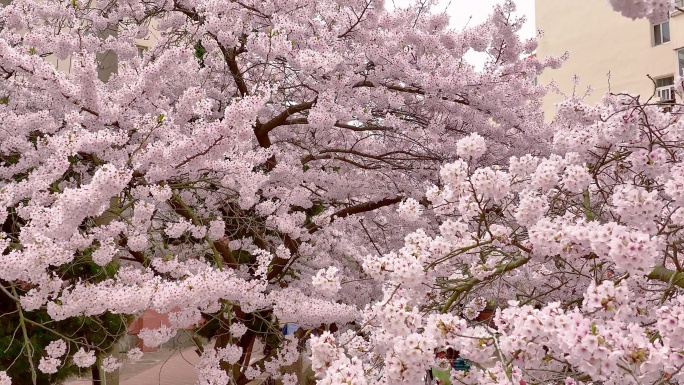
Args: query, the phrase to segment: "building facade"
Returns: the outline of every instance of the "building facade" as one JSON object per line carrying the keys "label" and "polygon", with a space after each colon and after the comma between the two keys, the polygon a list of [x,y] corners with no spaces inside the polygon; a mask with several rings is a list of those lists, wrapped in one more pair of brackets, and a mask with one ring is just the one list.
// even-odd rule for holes
{"label": "building facade", "polygon": [[[115,53],[108,51],[96,55],[98,67],[98,76],[101,81],[106,82],[112,74],[116,73],[118,69],[118,61]],[[147,37],[136,40],[139,55],[143,56],[143,52],[154,46],[157,42],[161,33],[157,28],[158,22],[152,19],[149,24],[149,29],[150,33]],[[72,64],[72,57],[68,57],[60,60],[55,55],[49,54],[44,58],[59,71],[70,73]],[[117,36],[117,25],[113,25],[99,36],[104,39],[109,36]],[[10,5],[13,0],[0,0],[0,7]],[[43,52],[39,52],[39,54],[48,54]]]}
{"label": "building facade", "polygon": [[[597,102],[606,92],[638,94],[643,102],[653,96],[652,102],[676,99],[672,86],[677,76],[684,74],[684,12],[675,11],[666,22],[655,25],[644,19],[631,20],[612,10],[607,0],[574,0],[570,1],[536,0],[536,19],[537,29],[542,31],[537,52],[538,57],[542,58],[549,55],[562,55],[567,51],[570,57],[559,70],[548,70],[537,78],[539,84],[555,84],[562,94],[550,92],[544,101],[544,110],[547,121],[552,118],[557,103],[571,95],[584,96],[590,86],[594,91],[584,99],[589,102]],[[684,7],[684,0],[677,0],[677,6]]]}

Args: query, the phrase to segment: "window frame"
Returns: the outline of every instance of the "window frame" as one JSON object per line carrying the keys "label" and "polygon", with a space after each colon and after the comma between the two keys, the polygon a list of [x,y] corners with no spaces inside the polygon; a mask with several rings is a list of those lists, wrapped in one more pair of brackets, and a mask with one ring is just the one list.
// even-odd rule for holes
{"label": "window frame", "polygon": [[[674,87],[675,75],[666,75],[668,76],[663,76],[653,79],[655,83],[655,95],[657,99],[658,97],[658,102],[663,103],[667,103],[671,102],[675,100],[675,94]],[[663,98],[660,94],[666,91],[668,98]],[[665,81],[666,84],[658,85],[660,81]]]}
{"label": "window frame", "polygon": [[[668,20],[661,23],[655,24],[651,24],[652,42],[653,46],[657,46],[669,43],[671,42],[670,23],[669,17]],[[662,33],[665,29],[668,33]],[[667,40],[664,39],[667,34]],[[663,28],[666,24],[666,29]]]}
{"label": "window frame", "polygon": [[146,51],[148,51],[149,47],[143,45],[137,44],[136,45],[137,51],[137,55],[139,58],[143,58]]}

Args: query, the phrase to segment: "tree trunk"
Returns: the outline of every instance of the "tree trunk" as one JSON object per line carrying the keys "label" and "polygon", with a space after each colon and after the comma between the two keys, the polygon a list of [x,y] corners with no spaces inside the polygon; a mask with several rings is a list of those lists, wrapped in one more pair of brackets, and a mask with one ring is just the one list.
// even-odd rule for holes
{"label": "tree trunk", "polygon": [[[256,338],[256,333],[249,328],[242,337],[237,341],[237,345],[241,347],[242,353],[240,360],[232,366],[223,360],[220,365],[223,370],[231,376],[237,385],[244,385],[251,381],[245,377],[241,366],[248,366],[251,358],[252,349]],[[230,331],[221,323],[216,335],[215,349],[227,347],[231,342],[231,338]]]}
{"label": "tree trunk", "polygon": [[101,380],[100,372],[100,368],[98,364],[94,364],[96,365],[91,366],[92,384],[95,385],[103,385],[103,383]]}

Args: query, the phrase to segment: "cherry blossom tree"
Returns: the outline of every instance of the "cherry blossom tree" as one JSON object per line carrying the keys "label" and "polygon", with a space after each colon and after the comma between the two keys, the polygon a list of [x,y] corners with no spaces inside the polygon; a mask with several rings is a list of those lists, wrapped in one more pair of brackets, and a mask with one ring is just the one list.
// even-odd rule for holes
{"label": "cherry blossom tree", "polygon": [[[478,157],[483,151],[475,134],[461,140],[463,158],[442,167],[444,185],[427,190],[433,213],[442,220],[439,231],[431,234],[421,228],[407,236],[403,247],[392,253],[367,256],[363,269],[384,285],[384,297],[368,307],[358,330],[338,335],[327,333],[312,340],[313,367],[325,383],[415,383],[435,361],[435,350],[453,348],[476,366],[468,372],[452,372],[452,383],[485,384],[579,384],[594,381],[604,384],[663,384],[681,381],[684,364],[680,339],[684,278],[680,268],[681,228],[681,107],[675,107],[672,113],[662,113],[662,106],[646,103],[630,95],[611,95],[599,106],[589,106],[578,100],[568,100],[559,107],[552,155],[511,157],[508,166],[477,166]],[[497,308],[493,322],[477,322],[488,302]]]}
{"label": "cherry blossom tree", "polygon": [[[15,308],[23,326],[32,312],[45,311],[55,323],[72,318],[138,314],[147,309],[170,313],[171,326],[139,333],[147,346],[156,346],[173,337],[178,329],[201,323],[196,332],[212,341],[206,347],[196,338],[203,359],[198,368],[201,383],[245,383],[263,371],[276,377],[296,356],[298,341],[282,337],[280,324],[294,321],[307,330],[337,329],[359,319],[363,307],[383,292],[361,267],[368,252],[384,253],[400,246],[405,232],[435,225],[429,220],[413,222],[413,212],[427,205],[425,186],[440,183],[439,166],[458,159],[456,140],[474,131],[490,142],[486,160],[493,164],[518,151],[545,154],[551,132],[538,108],[545,88],[531,85],[530,79],[545,68],[559,66],[561,58],[528,58],[536,46],[535,40],[521,41],[515,33],[523,22],[512,17],[512,2],[495,8],[488,22],[458,32],[448,28],[448,16],[432,12],[425,2],[388,13],[382,1],[163,1],[71,2],[14,0],[0,11],[0,97],[2,249],[0,272],[3,299]],[[39,326],[72,346],[67,354],[54,354],[19,334],[35,381],[37,372],[49,374],[64,365],[88,367],[100,359],[106,372],[122,364],[108,350],[86,339],[75,339],[50,323]],[[467,50],[489,51],[491,59],[480,73],[462,59]],[[96,276],[66,274],[87,262],[115,273]],[[98,71],[107,58],[117,69],[109,77]],[[144,38],[157,41],[144,51],[137,46]],[[252,352],[257,338],[266,345],[264,352]],[[55,67],[55,60],[71,63],[68,72]],[[266,356],[253,367],[248,364],[259,354]]]}
{"label": "cherry blossom tree", "polygon": [[[48,375],[67,365],[111,371],[141,356],[135,348],[122,359],[87,336],[73,337],[56,324],[76,317],[131,316],[150,309],[169,314],[170,326],[139,333],[147,346],[159,346],[184,328],[193,327],[201,360],[197,367],[200,384],[244,384],[262,374],[292,385],[299,379],[284,369],[298,359],[301,349],[310,349],[314,371],[322,384],[415,383],[434,362],[435,349],[452,346],[478,367],[453,379],[469,383],[608,381],[665,383],[679,377],[682,344],[678,336],[678,254],[679,124],[676,106],[671,114],[627,95],[610,96],[600,107],[567,100],[552,124],[546,124],[539,105],[546,90],[530,81],[541,71],[559,66],[563,58],[535,58],[536,41],[521,41],[516,33],[524,20],[513,17],[514,5],[510,0],[495,8],[486,23],[461,30],[449,29],[447,15],[432,10],[428,1],[388,12],[383,1],[243,0],[71,2],[16,0],[0,10],[0,122],[2,254],[0,258],[1,301],[16,308],[18,334],[35,385],[39,372]],[[655,1],[611,1],[625,16],[658,18],[674,4]],[[24,327],[36,312],[45,312],[52,319],[36,326],[54,336],[41,347],[31,341]],[[470,49],[490,54],[483,70],[478,72],[462,58]],[[494,323],[475,325],[486,304],[498,308]],[[285,322],[295,322],[304,328],[296,336],[283,336],[279,328]],[[103,274],[73,274],[83,264],[102,267]],[[117,69],[108,77],[98,70],[108,59]],[[0,368],[0,385],[12,384],[7,368]],[[55,67],[53,59],[70,62],[69,72]],[[137,47],[144,38],[156,40],[146,51]]]}
{"label": "cherry blossom tree", "polygon": [[[313,367],[323,384],[419,383],[426,369],[440,364],[434,352],[451,347],[474,365],[468,372],[451,371],[452,384],[677,384],[684,378],[682,327],[684,275],[681,268],[682,190],[682,106],[662,106],[648,98],[613,93],[594,106],[573,98],[560,104],[552,126],[554,131],[550,155],[511,156],[508,163],[490,164],[481,161],[487,143],[474,133],[457,142],[458,160],[441,167],[442,184],[426,189],[429,210],[413,211],[416,218],[431,213],[441,225],[437,232],[420,229],[407,235],[404,246],[396,251],[368,256],[364,262],[365,271],[383,284],[384,298],[368,306],[358,329],[336,334],[326,333],[311,340]],[[629,2],[612,2],[624,15],[657,19],[657,12],[673,10],[672,2]],[[494,318],[484,323],[481,316],[488,306],[496,309]],[[684,91],[682,78],[678,79],[678,93]]]}

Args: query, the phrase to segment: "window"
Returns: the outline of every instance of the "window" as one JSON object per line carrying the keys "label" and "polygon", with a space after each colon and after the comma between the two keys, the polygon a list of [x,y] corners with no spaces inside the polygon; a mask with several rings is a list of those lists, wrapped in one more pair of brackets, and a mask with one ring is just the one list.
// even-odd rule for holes
{"label": "window", "polygon": [[684,48],[677,51],[678,71],[679,76],[684,76]]}
{"label": "window", "polygon": [[653,37],[655,46],[660,45],[666,43],[670,41],[670,34],[669,21],[667,21],[662,23],[653,25]]}
{"label": "window", "polygon": [[143,46],[138,45],[137,48],[138,57],[143,58],[145,51],[147,51],[148,48]]}
{"label": "window", "polygon": [[675,99],[674,86],[674,77],[672,76],[656,79],[655,78],[656,86],[656,97],[660,100],[658,101],[664,102],[671,101]]}
{"label": "window", "polygon": [[680,8],[684,8],[684,0],[676,0],[676,7]]}

